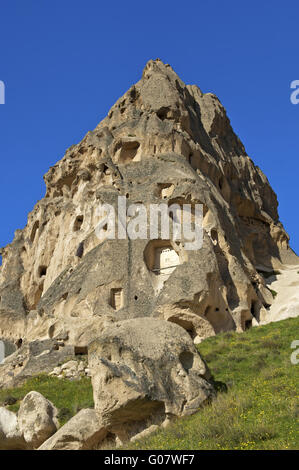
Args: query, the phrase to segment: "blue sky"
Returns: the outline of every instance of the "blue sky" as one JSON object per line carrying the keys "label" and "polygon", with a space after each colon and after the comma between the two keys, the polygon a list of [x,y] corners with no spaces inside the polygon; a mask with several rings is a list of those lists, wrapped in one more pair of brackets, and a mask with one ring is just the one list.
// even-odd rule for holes
{"label": "blue sky", "polygon": [[294,1],[213,1],[124,1],[104,2],[93,0],[25,0],[0,0],[0,79],[6,84],[6,105],[0,105],[0,151],[1,165],[0,204],[1,212],[0,247],[12,240],[15,229],[25,227],[28,213],[45,192],[42,175],[61,158],[68,147],[80,141],[87,131],[94,128],[118,98],[135,82],[139,80],[145,63],[150,59],[160,58],[171,65],[186,83],[197,83],[203,91],[216,93],[226,108],[234,129],[242,140],[249,155],[264,172],[278,196],[280,218],[291,237],[291,246],[299,253],[299,225],[297,211],[299,177],[299,105],[290,104],[291,82],[299,79],[298,60],[299,3]]}

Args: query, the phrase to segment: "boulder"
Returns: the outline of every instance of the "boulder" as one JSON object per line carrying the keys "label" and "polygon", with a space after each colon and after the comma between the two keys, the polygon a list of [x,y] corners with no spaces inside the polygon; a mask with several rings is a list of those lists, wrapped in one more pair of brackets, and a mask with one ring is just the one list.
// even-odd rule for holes
{"label": "boulder", "polygon": [[52,403],[39,393],[34,390],[26,395],[24,399],[22,400],[18,414],[18,418],[19,428],[24,437],[25,441],[33,448],[37,448],[46,440],[57,431],[59,425],[56,417],[57,415],[57,410]]}
{"label": "boulder", "polygon": [[83,409],[56,432],[56,433],[40,446],[38,450],[88,450],[97,449],[107,434],[105,428],[100,425],[98,417],[95,411],[91,409]]}
{"label": "boulder", "polygon": [[164,420],[172,417],[189,415],[196,412],[200,406],[212,397],[214,392],[212,386],[209,382],[210,374],[205,364],[199,355],[188,333],[181,326],[162,320],[150,318],[137,318],[116,323],[104,331],[100,337],[89,346],[89,366],[91,371],[95,408],[102,423],[109,431],[123,441],[142,431],[151,424],[162,424]]}
{"label": "boulder", "polygon": [[25,441],[18,427],[17,415],[3,407],[0,407],[0,450],[24,450],[29,447]]}

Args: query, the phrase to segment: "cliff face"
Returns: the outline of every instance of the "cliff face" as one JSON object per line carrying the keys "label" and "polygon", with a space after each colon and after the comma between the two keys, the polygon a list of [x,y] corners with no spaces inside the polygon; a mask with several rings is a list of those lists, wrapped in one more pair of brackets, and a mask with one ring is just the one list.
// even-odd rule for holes
{"label": "cliff face", "polygon": [[[246,154],[244,147],[232,129],[224,108],[215,95],[202,93],[198,87],[184,84],[170,66],[157,60],[148,62],[139,81],[113,106],[105,119],[78,144],[68,149],[64,157],[45,176],[46,194],[29,215],[27,226],[16,233],[14,241],[2,250],[3,262],[0,273],[0,337],[14,341],[62,337],[71,344],[82,348],[101,331],[103,322],[150,316],[160,317],[180,324],[197,340],[224,330],[235,329],[241,330],[266,318],[272,295],[259,272],[276,269],[283,263],[295,264],[299,261],[288,245],[288,236],[278,218],[276,197],[265,176]],[[116,207],[118,196],[125,196],[127,204],[142,203],[147,207],[152,203],[203,204],[204,239],[202,249],[187,251],[183,242],[177,244],[171,240],[111,240],[97,237],[95,229],[99,221],[97,210],[99,204],[108,203]],[[174,262],[175,266],[161,271],[161,255],[167,251]]]}

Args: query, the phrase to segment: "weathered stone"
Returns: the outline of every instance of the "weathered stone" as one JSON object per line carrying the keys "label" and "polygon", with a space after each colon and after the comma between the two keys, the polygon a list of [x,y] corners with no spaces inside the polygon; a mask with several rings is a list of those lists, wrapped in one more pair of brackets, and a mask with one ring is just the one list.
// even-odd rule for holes
{"label": "weathered stone", "polygon": [[68,369],[71,370],[76,370],[78,366],[78,365],[77,361],[73,360],[69,361],[65,363],[61,366],[61,371]]}
{"label": "weathered stone", "polygon": [[39,447],[39,450],[89,450],[98,449],[101,443],[105,438],[107,433],[104,427],[100,425],[96,412],[91,409],[83,409],[63,426],[51,437]]}
{"label": "weathered stone", "polygon": [[[49,337],[69,345],[86,350],[88,345],[104,328],[105,319],[110,322],[137,317],[158,316],[186,326],[192,336],[204,337],[232,329],[243,330],[267,317],[270,291],[256,267],[268,269],[281,267],[282,263],[298,264],[298,259],[288,246],[288,236],[278,218],[276,197],[265,176],[247,155],[243,145],[233,131],[225,110],[215,95],[202,92],[197,86],[184,84],[170,67],[157,60],[148,62],[141,78],[111,109],[106,118],[78,144],[68,149],[63,159],[50,169],[45,178],[47,189],[46,195],[29,215],[26,229],[17,231],[13,242],[1,251],[3,262],[0,274],[0,337],[13,342]],[[189,252],[185,248],[185,239],[180,245],[168,240],[111,240],[97,238],[95,229],[99,221],[96,209],[99,203],[108,203],[116,208],[118,196],[126,197],[127,202],[143,202],[147,209],[151,203],[186,204],[203,203],[203,248]],[[168,250],[176,265],[173,269],[160,270],[163,250]]]}
{"label": "weathered stone", "polygon": [[120,322],[105,330],[99,338],[89,346],[89,365],[91,370],[95,407],[100,420],[105,427],[122,441],[144,430],[148,425],[149,418],[155,424],[162,424],[166,417],[182,416],[191,414],[197,411],[199,407],[213,396],[213,388],[209,382],[210,374],[195,348],[189,335],[180,326],[162,320],[149,318],[141,318]]}
{"label": "weathered stone", "polygon": [[4,362],[0,366],[0,388],[13,388],[20,385],[30,377],[42,373],[48,373],[52,371],[54,367],[63,362],[68,358],[74,355],[74,347],[69,345],[61,348],[57,347],[56,341],[50,339],[45,340],[36,340],[29,343],[24,342],[17,351],[6,358]]}
{"label": "weathered stone", "polygon": [[22,400],[18,414],[18,418],[19,428],[24,437],[25,441],[33,448],[37,448],[53,434],[57,431],[58,426],[57,415],[57,410],[52,403],[39,393],[34,390],[26,395],[24,399]]}
{"label": "weathered stone", "polygon": [[29,448],[20,431],[18,425],[17,415],[3,407],[0,407],[0,450],[24,450]]}

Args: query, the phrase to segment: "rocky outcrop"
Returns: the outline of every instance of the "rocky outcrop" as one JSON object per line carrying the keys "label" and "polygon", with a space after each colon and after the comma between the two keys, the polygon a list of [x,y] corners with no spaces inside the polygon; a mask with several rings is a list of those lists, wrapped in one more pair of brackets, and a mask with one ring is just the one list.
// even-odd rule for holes
{"label": "rocky outcrop", "polygon": [[97,450],[107,435],[105,428],[101,427],[96,412],[91,409],[83,409],[63,426],[51,437],[40,446],[38,450]]}
{"label": "rocky outcrop", "polygon": [[49,373],[49,376],[55,376],[59,378],[63,378],[73,380],[78,380],[83,377],[90,377],[90,372],[87,362],[74,360],[71,360],[59,366],[54,368],[52,372]]}
{"label": "rocky outcrop", "polygon": [[29,446],[36,449],[46,440],[56,432],[59,425],[57,418],[58,411],[49,400],[39,393],[33,390],[32,392],[28,393],[22,401],[18,413],[18,425],[21,433]]}
{"label": "rocky outcrop", "polygon": [[38,392],[32,391],[25,396],[20,405],[17,415],[3,407],[0,408],[0,450],[21,450],[36,449],[53,434],[57,431],[59,424],[57,418],[57,411],[53,404]]}
{"label": "rocky outcrop", "polygon": [[37,340],[30,342],[25,342],[19,345],[19,349],[15,352],[7,357],[1,365],[0,363],[0,388],[12,388],[22,384],[24,382],[29,378],[40,373],[49,373],[56,367],[71,357],[75,357],[75,350],[73,346],[65,344],[62,340],[58,341],[50,339],[44,340]]}
{"label": "rocky outcrop", "polygon": [[[139,81],[112,107],[105,119],[78,144],[68,149],[65,156],[45,174],[46,194],[29,215],[26,227],[16,232],[13,242],[1,250],[3,262],[0,272],[0,337],[17,345],[39,340],[63,340],[64,345],[83,350],[102,332],[106,324],[141,317],[156,317],[181,325],[197,343],[204,337],[232,329],[243,330],[266,319],[273,298],[259,270],[278,269],[283,263],[298,264],[298,259],[289,247],[289,238],[279,220],[276,197],[265,176],[249,157],[232,128],[224,108],[215,95],[202,92],[197,86],[184,84],[169,65],[157,60],[148,62]],[[191,213],[197,203],[203,205],[203,247],[192,251],[186,249],[186,240],[162,239],[160,232],[157,239],[108,239],[104,232],[99,238],[96,230],[99,220],[97,207],[105,202],[116,208],[119,195],[129,204],[142,202],[148,211],[150,204],[191,204]],[[128,211],[123,222],[128,223],[134,218]],[[0,375],[8,374],[1,366]]]}
{"label": "rocky outcrop", "polygon": [[266,279],[266,283],[271,290],[274,298],[271,307],[269,307],[269,312],[267,316],[264,320],[264,323],[273,322],[299,316],[299,264],[296,266],[284,266],[284,268],[277,271],[264,272],[263,274]]}
{"label": "rocky outcrop", "polygon": [[213,388],[209,382],[210,376],[205,364],[200,357],[189,335],[180,327],[172,323],[157,319],[144,319],[140,318],[117,323],[109,329],[105,330],[99,338],[90,345],[89,352],[89,365],[91,370],[95,409],[101,422],[110,433],[115,435],[120,441],[124,441],[139,433],[148,427],[148,423],[155,424],[160,424],[175,417],[193,414],[208,400],[213,396]]}

